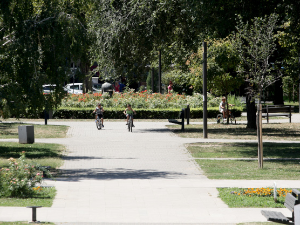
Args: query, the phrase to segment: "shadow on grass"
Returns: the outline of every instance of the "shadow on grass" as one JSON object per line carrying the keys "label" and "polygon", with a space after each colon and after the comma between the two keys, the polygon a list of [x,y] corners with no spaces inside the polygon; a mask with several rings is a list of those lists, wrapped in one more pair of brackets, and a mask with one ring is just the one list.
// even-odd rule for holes
{"label": "shadow on grass", "polygon": [[[257,132],[256,129],[247,129],[244,124],[242,125],[231,125],[230,127],[226,127],[224,124],[224,128],[212,128],[208,127],[207,132],[211,135],[224,136],[222,135],[242,136],[257,136]],[[295,130],[288,128],[282,128],[278,127],[274,128],[269,128],[263,127],[262,131],[264,136],[282,138],[300,137],[300,132],[299,130]],[[198,133],[202,134],[203,132],[203,128],[197,128],[189,126],[185,126],[185,130],[181,131],[180,129],[176,129],[172,130],[173,132],[177,134],[192,133]]]}
{"label": "shadow on grass", "polygon": [[43,147],[34,147],[34,145],[31,147],[27,145],[21,145],[19,146],[0,146],[0,157],[7,158],[13,157],[14,158],[19,158],[22,151],[25,151],[26,153],[26,158],[32,159],[33,158],[55,157],[59,157],[62,156],[55,151],[49,148]]}
{"label": "shadow on grass", "polygon": [[[9,135],[13,136],[18,135],[18,130],[15,130],[14,132],[13,128],[14,130],[16,126],[22,125],[22,123],[0,123],[0,134],[3,135]],[[11,128],[12,130],[10,130]]]}
{"label": "shadow on grass", "polygon": [[78,181],[82,179],[90,179],[105,180],[128,179],[145,179],[162,178],[169,179],[178,178],[178,176],[182,176],[187,175],[182,173],[170,172],[150,170],[136,170],[121,168],[117,168],[113,170],[108,170],[101,168],[97,168],[93,169],[79,169],[69,170],[59,169],[59,176],[55,179],[62,181]]}

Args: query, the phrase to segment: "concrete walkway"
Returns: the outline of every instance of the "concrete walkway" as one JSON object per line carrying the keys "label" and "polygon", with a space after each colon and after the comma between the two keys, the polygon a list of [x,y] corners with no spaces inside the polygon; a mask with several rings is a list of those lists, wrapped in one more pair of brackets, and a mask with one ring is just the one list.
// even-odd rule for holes
{"label": "concrete walkway", "polygon": [[[37,219],[41,221],[55,222],[57,224],[233,224],[245,222],[265,222],[266,220],[260,213],[261,208],[230,208],[219,199],[216,187],[265,187],[273,185],[274,180],[211,180],[206,177],[185,148],[184,144],[194,142],[223,141],[225,140],[199,139],[189,139],[179,138],[171,133],[165,126],[169,123],[136,122],[131,134],[126,129],[125,122],[105,122],[105,129],[97,131],[94,121],[88,122],[56,122],[55,124],[62,124],[70,126],[67,139],[36,139],[36,143],[59,143],[67,146],[68,152],[62,169],[66,176],[55,181],[46,179],[46,185],[55,186],[57,190],[57,195],[51,208],[43,208],[37,209]],[[23,207],[0,207],[0,221],[31,221],[31,209]],[[276,180],[277,187],[300,187],[300,182],[295,180]],[[288,217],[292,214],[286,209],[275,209]],[[50,119],[49,124],[54,124]]]}

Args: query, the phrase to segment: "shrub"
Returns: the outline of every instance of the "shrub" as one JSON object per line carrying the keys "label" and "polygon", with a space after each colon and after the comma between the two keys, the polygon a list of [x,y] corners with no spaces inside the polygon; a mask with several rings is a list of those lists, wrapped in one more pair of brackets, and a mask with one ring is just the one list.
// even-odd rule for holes
{"label": "shrub", "polygon": [[0,196],[13,197],[28,197],[33,195],[35,186],[42,183],[43,174],[38,165],[31,163],[26,162],[25,153],[24,150],[18,159],[10,158],[9,161],[9,168],[3,168],[0,170],[1,186]]}

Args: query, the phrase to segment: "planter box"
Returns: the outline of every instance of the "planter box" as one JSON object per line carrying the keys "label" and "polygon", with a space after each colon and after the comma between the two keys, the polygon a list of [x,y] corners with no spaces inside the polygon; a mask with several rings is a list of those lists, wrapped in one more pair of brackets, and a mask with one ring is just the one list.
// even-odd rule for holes
{"label": "planter box", "polygon": [[29,144],[34,143],[34,126],[32,125],[26,125],[22,126],[19,126],[18,129],[19,139],[19,143],[23,144],[27,144],[27,143]]}

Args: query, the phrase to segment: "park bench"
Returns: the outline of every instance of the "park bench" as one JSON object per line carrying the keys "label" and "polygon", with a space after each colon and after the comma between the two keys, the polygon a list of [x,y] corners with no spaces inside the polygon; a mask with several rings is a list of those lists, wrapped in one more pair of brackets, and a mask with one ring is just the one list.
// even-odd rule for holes
{"label": "park bench", "polygon": [[189,124],[190,110],[189,106],[188,104],[186,109],[183,108],[180,112],[179,115],[179,119],[180,117],[181,121],[179,121],[175,119],[168,119],[168,122],[177,124],[181,125],[181,129],[183,132],[184,128],[184,118],[187,118],[187,125]]}
{"label": "park bench", "polygon": [[289,118],[289,122],[291,123],[291,121],[292,111],[294,110],[294,106],[274,105],[270,105],[272,106],[267,105],[266,107],[262,108],[262,117],[266,117],[267,119],[267,123],[269,123],[269,117],[284,116]]}
{"label": "park bench", "polygon": [[284,204],[284,206],[292,212],[292,217],[288,217],[284,216],[281,212],[272,211],[268,211],[262,210],[261,213],[268,219],[266,220],[276,222],[278,223],[289,224],[290,221],[294,222],[295,217],[294,216],[294,207],[300,203],[300,191],[296,189],[292,189],[292,194],[288,193],[286,196]]}

